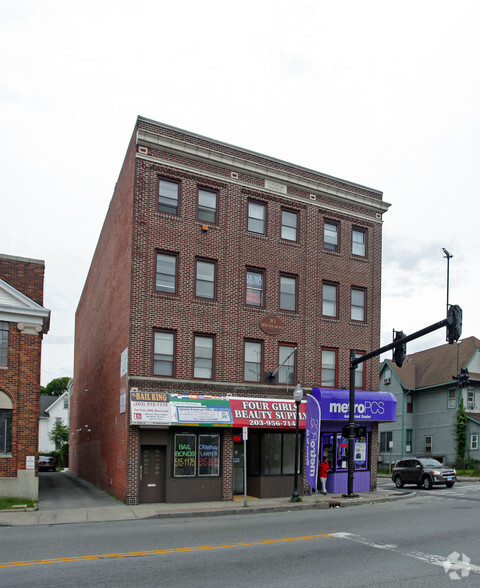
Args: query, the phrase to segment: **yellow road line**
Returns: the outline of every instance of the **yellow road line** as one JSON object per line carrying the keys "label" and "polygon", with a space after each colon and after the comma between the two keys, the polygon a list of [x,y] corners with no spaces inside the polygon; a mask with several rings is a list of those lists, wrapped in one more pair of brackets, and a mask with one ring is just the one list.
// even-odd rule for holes
{"label": "yellow road line", "polygon": [[66,563],[97,560],[104,559],[133,557],[189,552],[223,549],[264,545],[297,541],[304,541],[328,537],[335,537],[335,533],[321,534],[278,539],[269,539],[261,541],[244,543],[245,542],[223,545],[212,545],[185,547],[155,550],[151,550],[121,553],[89,555],[58,558],[39,560],[28,560],[24,561],[0,563],[0,568],[38,565],[60,563]]}

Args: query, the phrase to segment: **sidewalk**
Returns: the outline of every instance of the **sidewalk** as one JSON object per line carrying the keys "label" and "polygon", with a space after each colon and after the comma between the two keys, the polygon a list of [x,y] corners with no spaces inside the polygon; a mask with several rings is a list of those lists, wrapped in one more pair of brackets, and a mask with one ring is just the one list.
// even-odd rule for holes
{"label": "sidewalk", "polygon": [[20,526],[115,521],[161,518],[234,515],[241,514],[264,513],[286,511],[337,508],[378,503],[408,498],[416,495],[414,491],[386,490],[381,489],[376,491],[361,493],[355,498],[346,498],[341,495],[330,495],[307,496],[303,497],[301,502],[292,503],[289,497],[270,499],[257,499],[247,496],[247,506],[244,506],[244,496],[238,496],[232,501],[226,501],[179,504],[164,503],[144,504],[129,506],[120,502],[111,506],[49,510],[42,511],[41,506],[38,510],[18,511],[0,511],[0,526]]}

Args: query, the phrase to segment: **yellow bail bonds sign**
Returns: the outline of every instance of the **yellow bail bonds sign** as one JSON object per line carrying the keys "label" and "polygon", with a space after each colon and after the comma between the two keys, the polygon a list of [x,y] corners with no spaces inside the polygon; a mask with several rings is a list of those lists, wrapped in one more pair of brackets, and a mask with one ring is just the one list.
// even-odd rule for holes
{"label": "yellow bail bonds sign", "polygon": [[142,425],[171,425],[171,412],[168,393],[150,392],[137,391],[131,390],[130,401],[131,424]]}

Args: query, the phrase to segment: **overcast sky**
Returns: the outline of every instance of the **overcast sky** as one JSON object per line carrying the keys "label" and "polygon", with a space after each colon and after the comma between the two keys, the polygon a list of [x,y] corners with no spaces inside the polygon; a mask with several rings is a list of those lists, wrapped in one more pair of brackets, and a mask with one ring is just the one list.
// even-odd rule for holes
{"label": "overcast sky", "polygon": [[[0,180],[1,210],[0,253],[46,260],[44,305],[52,311],[51,328],[43,343],[42,385],[59,376],[73,376],[74,314],[137,114],[382,191],[391,208],[384,216],[383,235],[382,346],[390,342],[393,328],[412,333],[445,318],[447,265],[442,247],[454,255],[450,262],[450,302],[463,307],[463,336],[480,336],[479,273],[480,149],[480,4],[478,0],[450,2],[439,0],[369,1],[244,0],[240,2],[210,1],[0,0]],[[445,343],[445,328],[408,344],[409,353]]]}

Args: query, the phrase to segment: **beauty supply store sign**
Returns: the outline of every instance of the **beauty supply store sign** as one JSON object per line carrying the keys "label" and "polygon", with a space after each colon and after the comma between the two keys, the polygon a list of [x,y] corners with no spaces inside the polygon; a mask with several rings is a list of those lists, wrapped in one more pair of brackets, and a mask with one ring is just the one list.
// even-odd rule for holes
{"label": "beauty supply store sign", "polygon": [[[285,400],[234,398],[230,398],[230,405],[232,412],[234,427],[265,428],[271,428],[282,429],[296,427],[296,405],[294,401]],[[302,402],[299,408],[299,428],[305,428],[306,414],[306,403]]]}

